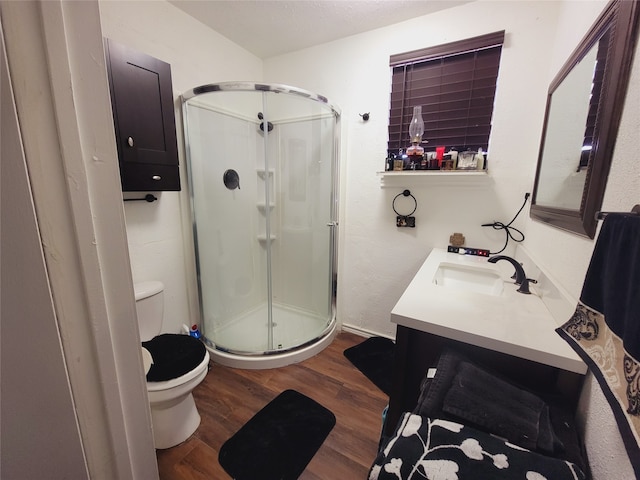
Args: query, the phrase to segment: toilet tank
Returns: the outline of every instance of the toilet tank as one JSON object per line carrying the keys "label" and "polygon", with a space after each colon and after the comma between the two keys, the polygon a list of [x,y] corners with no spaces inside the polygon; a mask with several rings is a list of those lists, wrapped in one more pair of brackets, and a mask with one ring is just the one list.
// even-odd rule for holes
{"label": "toilet tank", "polygon": [[160,334],[162,326],[164,303],[164,285],[159,281],[147,281],[134,284],[134,289],[135,295],[138,324],[141,341],[147,341]]}

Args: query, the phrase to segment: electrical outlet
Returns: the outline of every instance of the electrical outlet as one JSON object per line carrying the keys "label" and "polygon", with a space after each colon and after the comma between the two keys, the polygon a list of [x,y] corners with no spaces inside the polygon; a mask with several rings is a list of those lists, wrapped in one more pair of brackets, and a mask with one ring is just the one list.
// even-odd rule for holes
{"label": "electrical outlet", "polygon": [[406,227],[415,228],[415,217],[411,216],[398,215],[396,223],[397,227]]}

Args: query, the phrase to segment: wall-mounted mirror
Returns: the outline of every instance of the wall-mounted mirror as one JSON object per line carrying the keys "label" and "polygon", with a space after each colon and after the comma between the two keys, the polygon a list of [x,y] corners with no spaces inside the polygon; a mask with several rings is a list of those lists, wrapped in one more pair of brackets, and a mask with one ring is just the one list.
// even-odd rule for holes
{"label": "wall-mounted mirror", "polygon": [[601,207],[629,78],[634,49],[638,34],[638,1],[612,0],[550,85],[530,214],[533,219],[594,239],[597,223],[595,214]]}

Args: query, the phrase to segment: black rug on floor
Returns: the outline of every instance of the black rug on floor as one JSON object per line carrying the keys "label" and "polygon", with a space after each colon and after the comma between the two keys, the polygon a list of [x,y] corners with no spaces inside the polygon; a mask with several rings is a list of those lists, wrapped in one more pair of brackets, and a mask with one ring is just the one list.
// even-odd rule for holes
{"label": "black rug on floor", "polygon": [[381,337],[372,337],[359,344],[349,348],[344,351],[345,357],[381,390],[388,395],[390,395],[392,386],[393,366],[395,347],[393,340]]}
{"label": "black rug on floor", "polygon": [[334,426],[336,421],[333,413],[310,398],[294,390],[285,390],[255,415],[234,435],[224,443],[219,452],[219,464],[236,480],[294,480],[299,477],[322,444]]}

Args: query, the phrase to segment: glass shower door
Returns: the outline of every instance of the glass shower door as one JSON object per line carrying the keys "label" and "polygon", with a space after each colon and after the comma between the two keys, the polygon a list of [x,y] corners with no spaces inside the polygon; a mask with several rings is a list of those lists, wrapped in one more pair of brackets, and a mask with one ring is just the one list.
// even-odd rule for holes
{"label": "glass shower door", "polygon": [[266,162],[275,173],[270,222],[273,239],[270,243],[270,267],[272,327],[272,350],[290,349],[319,337],[332,319],[332,281],[333,273],[332,254],[333,220],[332,201],[333,190],[334,118],[323,110],[323,106],[302,98],[265,93],[266,101],[265,108],[274,127],[268,136]]}
{"label": "glass shower door", "polygon": [[264,215],[256,208],[264,202],[257,189],[257,163],[263,163],[264,154],[263,141],[259,133],[256,113],[262,108],[262,92],[217,92],[201,96],[185,104],[185,124],[188,129],[189,186],[191,190],[199,295],[203,333],[207,341],[221,350],[242,352],[265,351],[267,344],[266,305],[267,301],[265,248],[259,228],[259,217]]}

